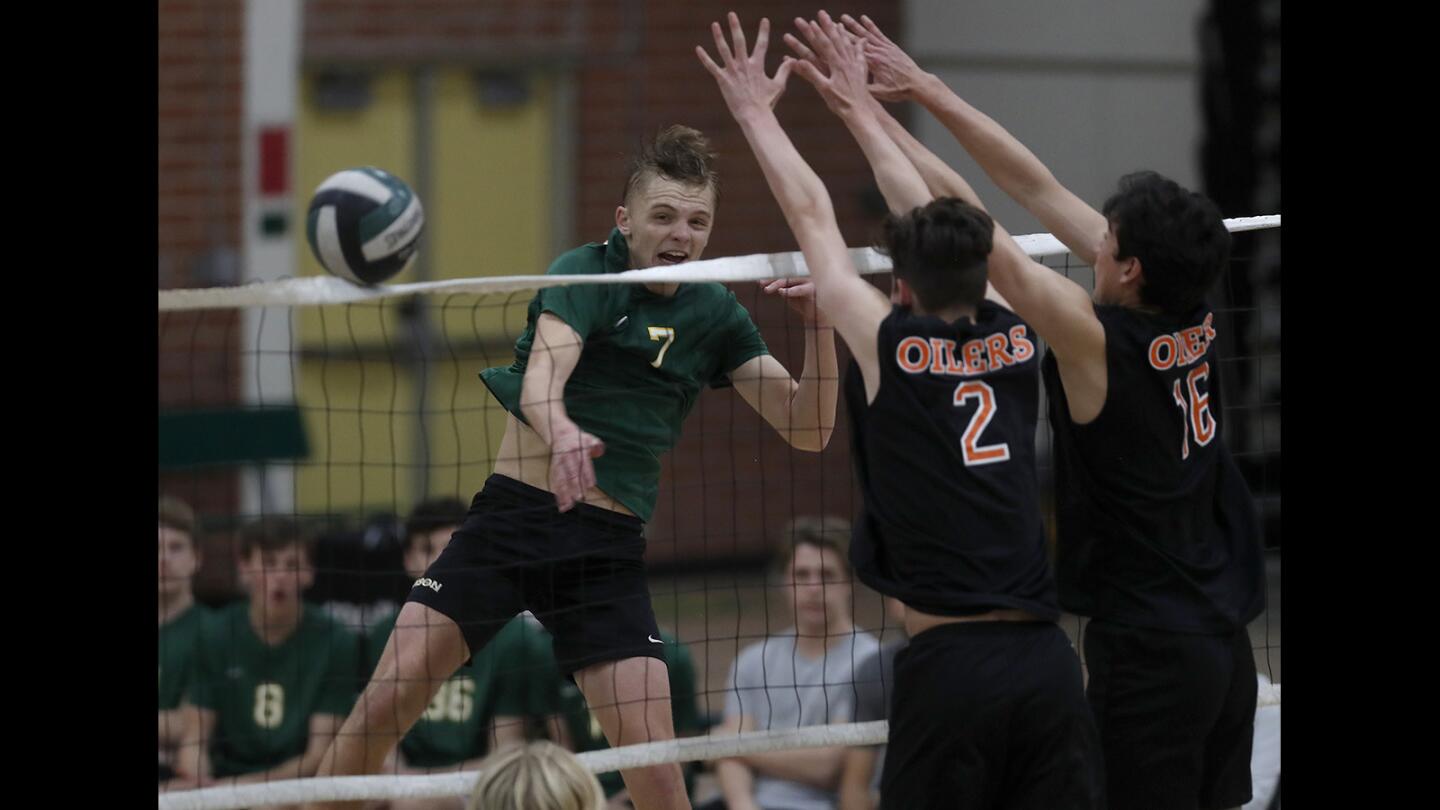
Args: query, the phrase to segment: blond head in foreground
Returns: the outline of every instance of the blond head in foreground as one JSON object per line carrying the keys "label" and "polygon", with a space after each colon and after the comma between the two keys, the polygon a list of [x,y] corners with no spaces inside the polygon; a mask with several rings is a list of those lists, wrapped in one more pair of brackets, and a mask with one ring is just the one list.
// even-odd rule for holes
{"label": "blond head in foreground", "polygon": [[482,763],[480,773],[466,806],[466,810],[602,810],[605,802],[603,792],[597,778],[583,767],[574,754],[551,742],[543,740],[501,749],[490,756]]}

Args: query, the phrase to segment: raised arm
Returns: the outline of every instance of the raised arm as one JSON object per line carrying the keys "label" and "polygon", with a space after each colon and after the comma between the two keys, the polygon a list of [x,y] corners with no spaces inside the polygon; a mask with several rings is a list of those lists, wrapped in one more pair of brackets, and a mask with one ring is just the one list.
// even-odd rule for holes
{"label": "raised arm", "polygon": [[785,296],[789,302],[808,305],[809,314],[802,315],[805,327],[805,350],[801,378],[795,382],[787,368],[769,353],[749,359],[730,374],[735,391],[795,449],[818,453],[827,446],[835,425],[839,380],[833,328],[813,304],[813,290],[802,290],[810,284],[790,279],[772,282],[769,286],[771,292]]}
{"label": "raised arm", "polygon": [[1077,256],[1090,265],[1094,263],[1097,245],[1106,228],[1105,217],[1063,186],[1037,157],[995,121],[961,99],[936,76],[924,71],[865,15],[851,26],[850,31],[865,37],[865,53],[873,78],[871,93],[884,100],[916,100],[932,113],[955,137],[994,182],[1035,217]]}
{"label": "raised arm", "polygon": [[[831,74],[842,78],[843,83],[832,82],[819,88],[829,101],[831,95],[837,96],[831,110],[856,108],[849,116],[874,117],[889,145],[877,139],[872,127],[862,129],[846,124],[859,140],[862,136],[868,140],[861,144],[869,160],[873,154],[879,161],[870,163],[892,213],[902,213],[916,205],[905,206],[919,197],[919,187],[914,185],[913,177],[918,173],[927,194],[921,204],[938,197],[956,197],[984,211],[984,206],[971,186],[956,172],[916,139],[888,113],[865,85],[866,66],[861,42],[857,37],[847,36],[822,10],[819,23],[796,19],[796,27],[834,63]],[[804,62],[823,68],[822,55],[787,33],[785,40]],[[987,297],[1008,308],[1013,308],[991,284],[987,284]],[[895,161],[892,146],[902,153],[908,168]],[[849,100],[844,103],[838,96],[843,93]],[[833,45],[843,40],[846,45],[838,48]]]}
{"label": "raised arm", "polygon": [[765,75],[763,59],[769,31],[768,20],[761,20],[755,52],[749,54],[737,15],[730,13],[728,19],[734,50],[725,41],[718,23],[712,23],[712,33],[722,64],[717,64],[700,46],[696,48],[697,57],[717,82],[728,108],[741,128],[790,227],[800,245],[816,289],[816,301],[821,310],[831,316],[861,368],[869,391],[879,390],[875,340],[878,326],[890,310],[882,294],[860,278],[849,258],[825,185],[796,150],[774,115],[770,102],[775,95],[774,84],[788,74],[795,61],[786,57],[773,79]]}
{"label": "raised arm", "polygon": [[546,311],[537,318],[535,338],[522,383],[520,408],[529,424],[551,449],[549,484],[560,511],[568,511],[596,482],[592,458],[603,454],[604,446],[601,440],[583,431],[568,417],[563,398],[564,389],[580,358],[583,345],[580,335],[560,318]]}
{"label": "raised arm", "polygon": [[916,167],[884,129],[876,113],[878,107],[866,86],[866,66],[862,41],[845,33],[824,11],[819,11],[817,24],[798,18],[794,22],[808,42],[808,47],[787,33],[785,42],[804,58],[796,64],[796,71],[816,88],[830,109],[840,118],[857,142],[871,167],[879,187],[892,213],[901,214],[929,203],[934,196]]}

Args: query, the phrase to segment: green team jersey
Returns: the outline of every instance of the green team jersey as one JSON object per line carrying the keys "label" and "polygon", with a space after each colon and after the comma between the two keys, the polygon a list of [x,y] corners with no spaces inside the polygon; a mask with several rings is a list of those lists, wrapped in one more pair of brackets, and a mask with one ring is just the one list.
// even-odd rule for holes
{"label": "green team jersey", "polygon": [[215,777],[259,772],[304,753],[308,740],[311,714],[347,715],[356,696],[360,663],[359,637],[311,606],[305,604],[299,625],[290,637],[277,646],[268,646],[254,633],[249,620],[249,603],[242,601],[220,611],[204,632],[192,700],[197,707],[215,711],[216,723],[209,747]]}
{"label": "green team jersey", "polygon": [[[694,665],[689,650],[672,635],[662,630],[659,635],[664,644],[664,655],[668,670],[674,728],[678,736],[688,736],[705,730],[698,708]],[[547,679],[557,687],[556,701],[577,753],[610,748],[599,721],[590,710],[581,691],[572,681],[561,676],[552,651],[546,667]],[[613,771],[597,775],[608,797],[618,793],[624,786],[620,773]],[[681,763],[688,793],[693,787],[694,763]]]}
{"label": "green team jersey", "polygon": [[211,611],[199,604],[194,604],[183,613],[159,627],[158,642],[159,651],[158,662],[158,710],[172,710],[179,707],[190,690],[195,678],[196,659],[205,625],[212,615]]}
{"label": "green team jersey", "polygon": [[[719,283],[686,283],[671,297],[655,294],[639,284],[579,284],[541,289],[529,305],[526,329],[516,342],[514,364],[485,369],[480,376],[500,404],[524,422],[519,405],[521,387],[539,316],[550,311],[574,329],[585,342],[580,359],[565,388],[564,402],[568,415],[579,427],[605,441],[605,454],[593,460],[598,487],[648,523],[658,495],[660,457],[678,441],[682,424],[704,386],[729,386],[729,373],[750,359],[770,352],[746,310],[731,292]],[[604,244],[591,243],[561,255],[547,271],[547,275],[606,274],[629,270],[628,246],[617,228]]]}
{"label": "green team jersey", "polygon": [[[537,621],[521,615],[510,621],[484,648],[442,685],[422,717],[400,743],[406,762],[413,767],[444,767],[485,755],[489,750],[488,725],[495,715],[542,717],[554,712],[552,702],[539,690],[527,669],[540,665],[550,653],[550,641]],[[398,616],[398,611],[368,631],[366,674],[371,673],[377,665]]]}

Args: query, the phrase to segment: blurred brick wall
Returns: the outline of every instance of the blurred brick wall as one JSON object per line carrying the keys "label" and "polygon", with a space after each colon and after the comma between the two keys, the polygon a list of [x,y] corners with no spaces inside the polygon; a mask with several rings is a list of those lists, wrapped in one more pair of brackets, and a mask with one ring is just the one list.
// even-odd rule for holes
{"label": "blurred brick wall", "polygon": [[[158,288],[211,287],[237,272],[242,223],[241,137],[244,8],[242,0],[160,0],[158,19]],[[240,392],[239,315],[233,311],[162,313],[158,324],[158,401],[161,408],[201,407],[236,402]],[[187,500],[202,514],[232,514],[238,507],[238,489],[234,473],[160,475],[160,488]]]}

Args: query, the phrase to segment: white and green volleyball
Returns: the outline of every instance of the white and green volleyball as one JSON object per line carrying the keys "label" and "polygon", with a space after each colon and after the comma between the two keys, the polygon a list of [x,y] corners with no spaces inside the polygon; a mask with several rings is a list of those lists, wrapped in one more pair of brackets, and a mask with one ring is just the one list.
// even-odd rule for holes
{"label": "white and green volleyball", "polygon": [[307,238],[314,256],[329,273],[358,284],[369,285],[381,283],[400,273],[414,257],[424,224],[424,213],[419,199],[403,180],[373,166],[342,170],[328,178],[315,190],[307,217]]}

